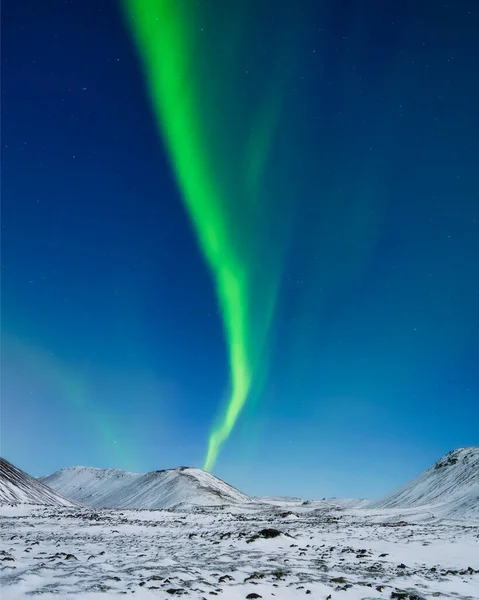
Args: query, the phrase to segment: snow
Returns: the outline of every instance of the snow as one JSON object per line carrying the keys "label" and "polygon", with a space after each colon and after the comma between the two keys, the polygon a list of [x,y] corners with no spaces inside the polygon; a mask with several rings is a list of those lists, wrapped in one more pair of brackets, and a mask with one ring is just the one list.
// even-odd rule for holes
{"label": "snow", "polygon": [[[35,594],[51,600],[59,598],[94,600],[133,592],[138,599],[169,598],[173,595],[185,595],[198,600],[217,594],[225,600],[240,600],[253,593],[266,600],[298,600],[309,596],[315,600],[384,600],[392,598],[423,600],[435,597],[458,600],[479,599],[479,447],[452,451],[423,473],[380,501],[333,498],[311,501],[285,497],[250,498],[214,476],[199,469],[182,467],[143,474],[75,466],[42,479],[58,491],[54,491],[4,460],[0,464],[0,582],[2,600],[25,600]],[[84,504],[75,506],[57,492]]]}
{"label": "snow", "polygon": [[428,511],[434,518],[449,519],[465,519],[479,521],[479,447],[470,447],[454,450],[446,455],[424,472],[381,500],[371,504],[371,508],[409,508],[420,507],[423,512]]}
{"label": "snow", "polygon": [[60,493],[81,503],[91,506],[101,506],[103,497],[109,494],[113,494],[120,488],[130,482],[136,481],[141,475],[117,469],[104,469],[89,467],[78,466],[76,467],[64,468],[48,476],[40,478],[42,482]]}
{"label": "snow", "polygon": [[[120,593],[134,593],[136,598],[169,598],[173,595],[187,595],[195,600],[217,595],[226,600],[244,600],[251,592],[272,600],[326,599],[330,594],[332,600],[390,599],[393,592],[404,593],[406,598],[426,599],[436,597],[459,600],[479,598],[479,527],[449,522],[394,522],[392,509],[376,510],[377,521],[362,513],[368,509],[312,509],[291,520],[283,518],[284,508],[251,502],[243,513],[239,506],[207,507],[197,506],[182,510],[145,511],[100,509],[36,508],[23,515],[5,514],[0,519],[0,578],[3,600],[25,600],[31,596],[88,600],[115,597]],[[271,529],[281,532],[275,537],[263,537]]]}
{"label": "snow", "polygon": [[248,496],[214,476],[200,469],[183,467],[141,474],[112,469],[99,469],[87,467],[71,467],[57,472],[47,477],[41,478],[43,482],[63,495],[90,506],[106,508],[161,509],[192,505],[216,505],[251,502]]}
{"label": "snow", "polygon": [[287,507],[296,506],[300,506],[306,499],[296,497],[280,496],[260,496],[258,497],[254,497],[255,501],[268,504],[279,506]]}
{"label": "snow", "polygon": [[5,459],[0,458],[0,505],[9,505],[28,504],[62,506],[74,506],[76,503],[65,498],[42,483],[16,467]]}

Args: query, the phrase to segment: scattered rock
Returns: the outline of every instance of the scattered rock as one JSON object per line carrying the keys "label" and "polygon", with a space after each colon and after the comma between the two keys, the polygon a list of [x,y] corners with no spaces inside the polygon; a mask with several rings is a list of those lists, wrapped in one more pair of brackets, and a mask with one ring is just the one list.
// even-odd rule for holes
{"label": "scattered rock", "polygon": [[265,575],[264,573],[254,572],[243,580],[246,582],[255,579],[262,579],[266,576]]}
{"label": "scattered rock", "polygon": [[272,576],[277,579],[277,580],[282,579],[287,576],[287,573],[284,571],[280,569],[278,569],[272,573]]}
{"label": "scattered rock", "polygon": [[280,531],[276,529],[270,528],[264,528],[266,529],[262,529],[259,533],[252,536],[247,540],[247,543],[250,543],[254,541],[259,538],[270,539],[270,538],[274,538],[280,536],[283,532]]}

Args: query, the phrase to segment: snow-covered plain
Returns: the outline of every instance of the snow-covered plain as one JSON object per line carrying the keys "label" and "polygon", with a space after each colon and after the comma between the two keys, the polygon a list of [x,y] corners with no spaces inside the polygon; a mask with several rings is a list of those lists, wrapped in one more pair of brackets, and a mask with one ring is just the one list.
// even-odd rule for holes
{"label": "snow-covered plain", "polygon": [[[144,474],[86,467],[66,468],[42,480],[53,486],[56,492],[0,458],[0,600],[19,600],[38,595],[47,600],[62,598],[89,600],[127,594],[143,599],[184,595],[202,600],[214,595],[229,600],[262,598],[294,600],[309,596],[316,600],[426,600],[434,598],[461,600],[479,599],[479,447],[457,449],[439,460],[435,465],[380,501],[329,498],[313,501],[283,497],[251,498],[201,469],[183,467]],[[64,496],[82,505],[74,506]]]}
{"label": "snow-covered plain", "polygon": [[295,600],[310,595],[312,599],[355,600],[401,598],[413,600],[434,598],[479,599],[479,525],[431,520],[415,508],[400,514],[394,509],[351,509],[302,506],[293,511],[286,507],[250,503],[242,505],[190,508],[186,510],[141,511],[36,507],[2,507],[0,532],[1,600],[14,600],[39,595],[44,599],[73,598],[89,599],[109,597],[127,593],[139,598],[168,598],[175,594],[201,599],[217,595],[226,600],[240,600],[257,593],[262,598]]}

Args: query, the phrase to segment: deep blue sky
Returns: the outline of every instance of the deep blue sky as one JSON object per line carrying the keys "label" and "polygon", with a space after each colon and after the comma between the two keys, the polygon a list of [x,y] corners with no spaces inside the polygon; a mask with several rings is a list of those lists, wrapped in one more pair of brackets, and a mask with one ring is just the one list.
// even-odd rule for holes
{"label": "deep blue sky", "polygon": [[[386,2],[374,0],[321,3],[304,0],[295,3],[294,60],[288,67],[286,99],[277,140],[278,162],[271,161],[268,181],[275,181],[295,211],[273,216],[292,220],[271,344],[268,374],[261,394],[248,405],[217,463],[216,474],[250,494],[377,496],[406,480],[454,447],[479,444],[479,78],[479,9],[475,0]],[[115,1],[3,0],[2,13],[2,455],[36,476],[75,464],[143,470],[202,464],[210,428],[228,391],[227,353],[213,285],[182,203],[164,147],[156,129],[135,50]],[[251,73],[261,73],[257,47],[267,56],[289,25],[284,14],[275,21],[275,2],[260,1],[255,26],[265,33],[255,37]],[[254,77],[237,83],[243,94],[254,93]],[[224,10],[213,23],[220,31]],[[250,53],[246,36],[242,60]],[[211,14],[214,1],[203,3]]]}

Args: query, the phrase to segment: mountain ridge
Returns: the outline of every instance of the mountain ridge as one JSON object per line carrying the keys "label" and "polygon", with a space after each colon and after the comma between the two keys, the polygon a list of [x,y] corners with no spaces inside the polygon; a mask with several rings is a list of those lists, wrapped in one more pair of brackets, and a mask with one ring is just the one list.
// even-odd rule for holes
{"label": "mountain ridge", "polygon": [[453,450],[443,456],[430,467],[418,475],[379,500],[371,503],[370,508],[408,508],[421,507],[428,508],[436,517],[445,518],[468,518],[479,519],[479,446],[469,446]]}
{"label": "mountain ridge", "polygon": [[[199,468],[182,466],[151,471],[147,473],[135,473],[119,469],[78,466],[63,468],[50,475],[35,479],[2,458],[0,462],[0,504],[40,504],[60,506],[74,506],[80,504],[94,508],[143,509],[170,509],[200,506],[220,506],[250,503],[282,506],[315,505],[318,501],[310,501],[293,497],[250,497],[217,477]],[[323,503],[345,510],[352,509],[392,510],[417,509],[440,519],[464,519],[479,520],[479,446],[469,446],[450,451],[435,462],[432,466],[379,500],[371,501],[360,499],[323,498]]]}
{"label": "mountain ridge", "polygon": [[56,506],[73,507],[80,504],[65,497],[17,467],[4,458],[0,456],[0,505],[15,505],[22,504]]}
{"label": "mountain ridge", "polygon": [[199,506],[243,503],[252,501],[247,495],[213,475],[197,468],[180,466],[170,469],[162,469],[144,473],[133,473],[116,469],[100,469],[93,467],[69,467],[39,479],[59,492],[75,500],[96,508],[153,509],[178,508],[182,506]]}

